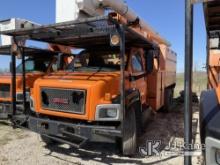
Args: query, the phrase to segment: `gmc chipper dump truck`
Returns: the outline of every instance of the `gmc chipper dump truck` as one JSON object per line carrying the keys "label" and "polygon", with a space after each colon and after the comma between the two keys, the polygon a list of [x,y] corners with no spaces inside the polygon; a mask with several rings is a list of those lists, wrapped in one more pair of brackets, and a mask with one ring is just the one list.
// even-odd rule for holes
{"label": "gmc chipper dump truck", "polygon": [[[2,33],[17,38],[24,37],[30,40],[34,40],[73,47],[75,51],[74,59],[66,70],[55,72],[38,79],[35,81],[33,89],[30,94],[31,112],[27,119],[28,127],[31,130],[39,133],[46,142],[58,141],[79,148],[86,144],[86,142],[107,142],[112,143],[116,142],[121,145],[121,150],[124,155],[131,155],[136,152],[137,142],[137,138],[141,133],[145,125],[146,116],[151,109],[156,111],[163,107],[169,108],[172,102],[173,92],[176,81],[176,54],[170,48],[170,44],[155,32],[145,23],[121,0],[101,1],[80,1],[70,1],[66,4],[67,1],[58,1],[57,10],[57,23],[56,24],[14,31],[9,31]],[[111,10],[108,15],[101,15],[105,13],[105,9]],[[77,10],[72,11],[72,4]],[[67,11],[70,5],[71,11]],[[73,14],[67,16],[67,13]]]}
{"label": "gmc chipper dump truck", "polygon": [[205,151],[203,152],[205,156],[205,161],[207,165],[212,164],[220,164],[220,119],[219,121],[220,115],[220,106],[219,108],[220,100],[220,83],[219,79],[220,69],[220,26],[219,22],[220,8],[220,1],[213,1],[204,4],[204,13],[206,22],[207,36],[207,64],[208,90],[201,93],[201,97],[200,104],[200,123],[201,143],[206,145]]}
{"label": "gmc chipper dump truck", "polygon": [[[26,103],[28,107],[30,95],[29,97],[30,89],[34,87],[33,86],[35,80],[40,77],[56,70],[56,58],[57,52],[53,52],[53,51],[34,48],[28,47],[20,47],[20,49],[24,50],[24,53],[27,58],[25,60],[25,64],[26,80],[25,84],[26,88]],[[11,88],[12,84],[11,82],[12,78],[11,73],[4,73],[0,74],[0,119],[8,119],[11,114],[12,116],[12,110],[11,105],[12,101]],[[17,73],[16,80],[16,100],[17,110],[21,112],[23,111],[23,100],[24,102],[23,93],[23,89],[22,64],[19,64],[16,69]],[[1,46],[0,49],[0,54],[3,55],[11,55],[11,46]]]}
{"label": "gmc chipper dump truck", "polygon": [[[59,54],[63,54],[61,52],[49,50],[50,49],[42,49],[30,47],[23,46],[19,46],[19,49],[22,50],[26,57],[24,61],[25,65],[26,81],[25,83],[26,95],[25,103],[28,108],[29,106],[30,91],[33,87],[33,85],[36,79],[43,76],[55,71],[59,70],[58,58]],[[0,118],[1,120],[6,119],[7,121],[12,114],[12,78],[11,73],[3,73],[1,74],[0,75]],[[23,76],[22,74],[23,70],[22,63],[20,63],[16,68],[16,103],[17,110],[22,113],[24,109],[23,106],[24,102],[23,85]],[[10,46],[0,46],[0,54],[3,55],[7,56],[11,56],[11,48],[13,48],[9,45]],[[65,65],[69,63],[64,61]],[[68,55],[66,58],[69,58],[69,53]]]}
{"label": "gmc chipper dump truck", "polygon": [[[58,67],[57,60],[59,53],[64,52],[69,54],[71,53],[70,49],[62,46],[50,44],[48,49],[41,49],[30,47],[25,46],[25,40],[19,39],[19,49],[25,56],[24,62],[26,67],[24,69],[21,62],[16,68],[16,75],[17,73],[16,82],[16,106],[18,111],[23,112],[24,99],[23,92],[23,85],[26,89],[26,99],[25,103],[29,108],[29,97],[30,89],[33,88],[34,81],[43,75],[48,74],[54,71],[57,71]],[[12,106],[11,108],[12,100],[11,90],[12,82],[12,78],[11,73],[2,73],[0,76],[0,119],[9,119],[9,116],[12,115]],[[16,30],[24,28],[37,27],[40,25],[23,19],[15,18],[0,21],[0,31],[4,31],[9,30],[16,29]],[[12,52],[12,37],[5,35],[1,35],[0,55],[10,56]],[[26,75],[26,79],[25,86],[23,83],[22,70],[25,69]],[[21,55],[17,55],[17,59],[21,59]]]}

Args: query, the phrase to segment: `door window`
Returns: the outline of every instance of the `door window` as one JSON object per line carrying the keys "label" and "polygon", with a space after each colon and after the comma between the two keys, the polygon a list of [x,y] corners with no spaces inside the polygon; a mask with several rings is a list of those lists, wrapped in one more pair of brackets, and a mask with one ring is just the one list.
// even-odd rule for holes
{"label": "door window", "polygon": [[140,56],[140,54],[136,54],[134,55],[133,55],[131,60],[133,72],[135,73],[136,72],[143,72],[143,69],[142,60]]}

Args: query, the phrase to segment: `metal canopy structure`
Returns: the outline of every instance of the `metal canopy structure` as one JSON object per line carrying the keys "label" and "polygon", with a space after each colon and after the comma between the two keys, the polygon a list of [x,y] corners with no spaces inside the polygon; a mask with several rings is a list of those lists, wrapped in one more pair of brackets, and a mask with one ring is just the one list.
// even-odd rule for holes
{"label": "metal canopy structure", "polygon": [[[30,47],[23,46],[19,46],[19,49],[22,50],[23,54],[28,57],[34,57],[38,58],[51,57],[59,54],[59,52],[53,51],[51,51],[47,49],[42,49]],[[11,56],[11,52],[12,46],[10,45],[6,46],[0,46],[0,55],[2,55]]]}
{"label": "metal canopy structure", "polygon": [[[1,34],[10,36],[14,39],[13,46],[18,46],[16,41],[23,40],[32,40],[44,42],[52,44],[63,45],[76,48],[94,49],[103,48],[115,48],[119,51],[121,61],[120,66],[120,73],[121,77],[120,86],[120,97],[121,109],[123,114],[123,118],[125,117],[125,71],[125,44],[131,44],[134,46],[142,46],[146,48],[156,48],[154,44],[128,26],[124,25],[113,19],[109,17],[97,17],[93,18],[85,19],[78,21],[74,21],[45,26],[41,26],[37,28],[31,28],[27,29],[1,32]],[[23,88],[24,100],[23,104],[24,106],[25,112],[23,116],[18,116],[16,112],[16,61],[15,54],[17,52],[12,49],[11,51],[12,57],[11,55],[12,68],[11,66],[12,76],[12,106],[13,112],[12,117],[12,121],[17,127],[22,125],[16,123],[26,123],[31,115],[31,112],[26,107],[25,103],[26,99],[25,83],[26,75],[25,77],[24,53],[22,56],[22,62]],[[110,40],[112,35],[114,35],[117,34],[119,38],[120,44],[116,46],[112,47]],[[123,130],[123,119],[122,120],[122,126],[121,130]]]}
{"label": "metal canopy structure", "polygon": [[220,1],[210,1],[212,2],[208,2],[204,4],[204,10],[206,22],[206,26],[208,34],[208,35],[212,35],[213,31],[214,32],[220,33]]}
{"label": "metal canopy structure", "polygon": [[[18,38],[23,38],[33,40],[50,43],[63,45],[72,47],[76,48],[80,48],[93,49],[95,45],[95,47],[105,47],[110,45],[110,34],[118,34],[117,27],[119,24],[118,22],[109,16],[101,16],[99,17],[83,19],[78,21],[73,21],[44,26],[41,26],[37,28],[10,31],[2,32],[2,34],[12,36]],[[132,44],[133,46],[152,47],[154,44],[138,33],[127,26],[125,24],[123,27],[125,35],[125,44],[128,45]]]}

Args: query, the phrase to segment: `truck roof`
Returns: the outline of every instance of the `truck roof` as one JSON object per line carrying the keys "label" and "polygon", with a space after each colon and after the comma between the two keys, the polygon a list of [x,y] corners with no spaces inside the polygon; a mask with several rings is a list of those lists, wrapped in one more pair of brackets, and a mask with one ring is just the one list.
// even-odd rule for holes
{"label": "truck roof", "polygon": [[68,46],[76,48],[85,48],[87,49],[102,48],[110,45],[110,35],[117,33],[117,25],[120,25],[124,27],[126,46],[130,45],[135,46],[139,46],[148,48],[151,47],[158,47],[158,45],[149,40],[129,26],[125,25],[114,19],[109,16],[98,16],[100,17],[88,18],[79,20],[43,26],[38,27],[19,30],[16,30],[1,32],[2,34],[17,37],[23,37],[27,39],[39,41],[56,44]]}
{"label": "truck roof", "polygon": [[219,35],[220,31],[220,23],[219,25],[220,19],[220,2],[219,0],[215,0],[210,2],[204,3],[204,13],[205,17],[206,25],[207,32],[210,37],[212,37],[212,35],[216,35],[218,33]]}
{"label": "truck roof", "polygon": [[[56,51],[52,51],[48,49],[42,49],[33,47],[19,46],[20,50],[21,48],[25,56],[34,57],[51,57],[59,54],[61,52]],[[6,55],[10,56],[11,54],[11,47],[13,46],[9,45],[7,46],[0,46],[0,55]]]}

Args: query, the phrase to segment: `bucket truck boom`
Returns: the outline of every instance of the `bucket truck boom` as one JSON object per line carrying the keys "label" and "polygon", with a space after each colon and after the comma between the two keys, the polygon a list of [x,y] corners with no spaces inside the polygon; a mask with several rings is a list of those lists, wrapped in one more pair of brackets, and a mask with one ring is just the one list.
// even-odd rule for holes
{"label": "bucket truck boom", "polygon": [[145,37],[151,38],[155,43],[170,46],[170,43],[163,38],[156,32],[146,23],[122,0],[56,0],[56,21],[57,23],[61,22],[79,20],[83,18],[104,15],[108,9],[109,10],[110,10],[117,13],[122,16],[126,19],[128,23],[137,23],[137,24],[141,29],[145,31]]}

